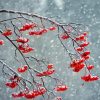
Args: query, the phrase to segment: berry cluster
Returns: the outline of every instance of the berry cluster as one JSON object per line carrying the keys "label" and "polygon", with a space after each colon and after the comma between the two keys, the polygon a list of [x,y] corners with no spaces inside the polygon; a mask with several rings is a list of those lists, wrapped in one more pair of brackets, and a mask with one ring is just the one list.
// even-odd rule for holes
{"label": "berry cluster", "polygon": [[54,88],[56,90],[54,91],[61,92],[66,91],[68,88],[66,85],[59,85]]}
{"label": "berry cluster", "polygon": [[49,31],[53,31],[56,30],[56,27],[52,27],[45,29],[46,28],[42,29],[41,29],[37,31],[35,31],[33,30],[29,32],[29,35],[36,35],[36,36],[45,34],[46,33]]}
{"label": "berry cluster", "polygon": [[20,73],[22,73],[27,71],[28,70],[28,66],[26,65],[22,66],[24,67],[20,67],[16,70]]}
{"label": "berry cluster", "polygon": [[4,36],[9,36],[13,34],[11,33],[13,33],[11,29],[7,29],[1,34]]}
{"label": "berry cluster", "polygon": [[61,39],[63,40],[67,40],[69,37],[69,35],[68,35],[64,33],[64,34],[61,35]]}
{"label": "berry cluster", "polygon": [[86,75],[80,78],[86,82],[89,82],[94,81],[99,79],[99,77],[97,76],[93,76],[90,74],[90,70],[91,70],[95,67],[93,65],[87,64],[87,62],[90,58],[90,51],[88,50],[86,50],[86,48],[89,44],[89,42],[87,42],[87,35],[88,33],[87,32],[83,32],[82,34],[77,36],[75,39],[75,40],[78,44],[78,47],[74,49],[79,53],[80,57],[80,59],[75,59],[71,62],[70,66],[73,70],[74,72],[78,72],[82,70],[83,68],[87,68],[87,69],[89,73],[89,75]]}
{"label": "berry cluster", "polygon": [[27,44],[18,44],[18,49],[23,53],[28,53],[34,50],[34,49]]}
{"label": "berry cluster", "polygon": [[47,66],[47,70],[36,74],[36,76],[40,77],[52,75],[55,71],[53,67],[53,64],[48,64]]}
{"label": "berry cluster", "polygon": [[90,74],[84,76],[82,76],[81,79],[86,82],[90,82],[98,80],[100,78],[97,76],[93,76]]}
{"label": "berry cluster", "polygon": [[46,92],[46,89],[43,87],[39,87],[39,89],[37,90],[33,90],[29,91],[29,89],[26,93],[26,91],[22,91],[18,93],[12,93],[12,97],[17,98],[25,97],[27,99],[32,99],[42,95]]}
{"label": "berry cluster", "polygon": [[[12,35],[12,33],[13,33],[11,29],[6,29],[3,33],[2,31],[2,35],[7,37],[8,36]],[[2,40],[0,40],[0,45],[4,45],[4,41]]]}
{"label": "berry cluster", "polygon": [[11,82],[7,82],[5,85],[10,88],[13,88],[17,87],[18,83],[17,85],[17,82],[13,81]]}
{"label": "berry cluster", "polygon": [[78,72],[82,70],[84,68],[85,64],[84,63],[84,59],[76,59],[78,60],[73,60],[70,65],[70,66],[73,70],[74,72]]}
{"label": "berry cluster", "polygon": [[42,29],[38,31],[35,31],[33,30],[29,32],[29,35],[43,35],[43,34],[48,32],[48,30],[46,29]]}
{"label": "berry cluster", "polygon": [[26,31],[30,29],[32,29],[37,26],[35,23],[26,23],[26,24],[22,26],[19,30],[21,32]]}
{"label": "berry cluster", "polygon": [[18,37],[16,40],[17,42],[25,44],[24,43],[30,42],[29,41],[29,39],[22,37]]}

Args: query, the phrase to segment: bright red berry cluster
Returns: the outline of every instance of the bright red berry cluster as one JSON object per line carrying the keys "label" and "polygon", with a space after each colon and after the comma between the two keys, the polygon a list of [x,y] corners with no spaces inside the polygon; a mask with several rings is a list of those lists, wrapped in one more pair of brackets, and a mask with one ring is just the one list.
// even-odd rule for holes
{"label": "bright red berry cluster", "polygon": [[16,70],[20,73],[22,73],[27,71],[28,70],[28,66],[26,65],[22,66],[24,67],[20,67]]}
{"label": "bright red berry cluster", "polygon": [[39,77],[48,76],[54,73],[56,71],[54,69],[50,69],[45,71],[44,71],[40,73],[38,73],[35,75]]}
{"label": "bright red berry cluster", "polygon": [[70,37],[68,35],[64,33],[64,34],[61,35],[61,39],[66,40]]}
{"label": "bright red berry cluster", "polygon": [[20,43],[25,43],[29,42],[29,39],[23,37],[19,37],[15,40]]}
{"label": "bright red berry cluster", "polygon": [[78,72],[82,70],[84,68],[85,64],[84,63],[84,59],[76,59],[78,60],[73,60],[70,65],[70,66],[73,70],[74,72]]}
{"label": "bright red berry cluster", "polygon": [[27,99],[32,99],[42,95],[46,92],[46,89],[43,87],[39,87],[39,89],[37,90],[32,90],[27,92],[23,91],[22,91],[18,93],[12,93],[12,97],[17,98],[25,97]]}
{"label": "bright red berry cluster", "polygon": [[48,30],[52,31],[56,30],[56,27],[54,26],[50,27],[49,26]]}
{"label": "bright red berry cluster", "polygon": [[37,31],[35,30],[31,30],[29,29],[33,29],[38,26],[34,23],[26,23],[26,24],[22,26],[23,27],[19,29],[20,32],[24,32],[25,31],[30,30],[29,33],[29,35],[44,35],[42,34],[49,32],[47,31],[52,31],[56,30],[56,27],[54,26],[50,27],[46,29],[46,28],[41,29]]}
{"label": "bright red berry cluster", "polygon": [[11,29],[7,29],[1,34],[4,36],[8,36],[12,35],[12,30]]}
{"label": "bright red berry cluster", "polygon": [[74,49],[77,49],[75,50],[79,52],[83,51],[84,48],[82,47],[78,47]]}
{"label": "bright red berry cluster", "polygon": [[51,75],[55,72],[53,64],[48,64],[47,66],[47,70],[40,73],[37,73],[36,76],[40,77],[47,76]]}
{"label": "bright red berry cluster", "polygon": [[5,85],[10,88],[13,88],[17,87],[18,83],[17,85],[17,82],[13,81],[11,82],[7,82]]}
{"label": "bright red berry cluster", "polygon": [[58,92],[62,92],[67,90],[68,88],[68,86],[64,85],[59,85],[55,87],[54,90]]}
{"label": "bright red berry cluster", "polygon": [[[94,67],[95,66],[86,64],[86,61],[89,60],[90,56],[90,51],[86,50],[86,48],[89,44],[89,42],[87,42],[87,37],[86,39],[87,34],[88,33],[84,32],[82,34],[77,36],[75,39],[75,40],[78,44],[78,47],[74,49],[79,53],[80,57],[80,59],[76,59],[72,60],[71,64],[70,65],[70,66],[73,70],[74,72],[78,72],[82,70],[83,68],[87,68],[87,69],[90,73],[90,69],[91,71]],[[80,78],[86,82],[89,82],[94,81],[99,79],[99,77],[97,76],[93,76],[91,74],[87,75],[86,75]]]}
{"label": "bright red berry cluster", "polygon": [[34,50],[34,49],[27,44],[18,44],[18,48],[21,52],[22,50],[22,53],[28,53]]}
{"label": "bright red berry cluster", "polygon": [[80,43],[80,47],[85,47],[89,45],[89,42],[86,41],[81,44]]}
{"label": "bright red berry cluster", "polygon": [[48,32],[48,31],[52,31],[56,30],[56,27],[51,27],[47,29],[43,28],[45,29],[41,29],[37,31],[35,31],[33,30],[29,32],[29,35],[39,36],[44,34]]}
{"label": "bright red berry cluster", "polygon": [[90,74],[84,76],[82,76],[81,79],[86,82],[90,82],[98,80],[100,78],[97,76],[93,76]]}
{"label": "bright red berry cluster", "polygon": [[95,67],[92,65],[91,65],[87,66],[88,71],[89,70],[91,70]]}
{"label": "bright red berry cluster", "polygon": [[12,89],[17,87],[19,82],[20,82],[21,78],[20,80],[20,77],[19,77],[15,75],[9,78],[11,79],[8,79],[12,82],[7,82],[5,85],[10,88],[12,88]]}
{"label": "bright red berry cluster", "polygon": [[29,32],[29,35],[43,35],[43,34],[48,32],[48,30],[46,29],[42,29],[38,31],[35,31],[33,30]]}
{"label": "bright red berry cluster", "polygon": [[90,56],[90,51],[86,51],[82,53],[81,56],[83,58],[85,59],[83,60],[88,60],[90,58],[89,54]]}
{"label": "bright red berry cluster", "polygon": [[[2,31],[2,35],[7,37],[8,36],[12,35],[12,33],[13,33],[11,29],[6,29],[3,33]],[[4,43],[4,41],[2,40],[0,40],[0,45],[3,45]]]}
{"label": "bright red berry cluster", "polygon": [[30,92],[25,94],[25,98],[30,99],[35,98],[35,97],[43,95],[47,90],[43,87],[41,87],[37,90],[29,91]]}
{"label": "bright red berry cluster", "polygon": [[32,29],[37,26],[35,23],[26,23],[26,24],[22,26],[19,30],[21,32],[31,29]]}
{"label": "bright red berry cluster", "polygon": [[80,35],[76,37],[76,41],[86,41],[85,36],[86,35],[81,34],[83,35]]}
{"label": "bright red berry cluster", "polygon": [[24,93],[23,92],[20,92],[16,93],[12,93],[12,97],[16,98],[20,98],[24,96]]}

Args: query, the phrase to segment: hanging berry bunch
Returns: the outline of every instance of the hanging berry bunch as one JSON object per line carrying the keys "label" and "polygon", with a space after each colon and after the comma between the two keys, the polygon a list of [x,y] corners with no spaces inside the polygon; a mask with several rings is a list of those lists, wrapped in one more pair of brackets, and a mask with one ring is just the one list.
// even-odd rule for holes
{"label": "hanging berry bunch", "polygon": [[[16,50],[15,51],[15,61],[19,63],[21,65],[14,65],[16,66],[15,70],[10,66],[6,64],[3,60],[0,60],[0,62],[2,65],[2,73],[6,76],[8,80],[5,84],[7,88],[14,89],[18,91],[19,92],[13,92],[12,95],[13,98],[21,98],[32,99],[36,100],[36,98],[41,97],[45,100],[62,100],[62,97],[58,96],[57,93],[62,93],[70,89],[70,87],[63,82],[62,81],[62,80],[55,77],[53,75],[57,74],[57,71],[54,64],[50,63],[45,59],[40,59],[33,56],[34,53],[35,55],[35,51],[38,48],[34,48],[34,43],[32,42],[33,38],[42,37],[50,33],[52,36],[52,32],[57,33],[56,35],[60,42],[62,47],[65,49],[68,54],[70,59],[69,66],[72,71],[73,72],[78,73],[85,70],[85,75],[81,76],[80,79],[84,82],[91,82],[99,80],[99,77],[97,76],[92,75],[91,72],[94,68],[94,65],[89,63],[90,58],[91,59],[90,55],[91,53],[89,49],[87,49],[90,43],[88,41],[88,34],[85,30],[81,31],[78,27],[84,25],[78,25],[74,23],[70,24],[60,24],[48,18],[42,17],[35,14],[31,14],[18,12],[2,10],[1,9],[0,13],[7,13],[15,15],[18,14],[20,17],[13,18],[5,20],[2,20],[0,24],[4,25],[4,29],[0,29],[1,36],[9,41],[13,46]],[[46,78],[51,79],[57,83],[52,86],[54,87],[49,89],[46,85],[45,80]],[[69,41],[73,42],[69,45],[73,45],[73,49],[74,53],[70,51],[68,47],[66,45]],[[35,22],[29,18],[25,18],[24,15],[33,19],[34,19],[34,17],[39,19],[41,23]],[[0,47],[1,49],[5,43],[6,45],[6,42],[2,39],[0,39]],[[9,23],[10,20],[12,27],[5,27],[4,23]],[[18,22],[16,21],[20,20],[20,25],[18,27],[14,21]],[[43,66],[44,70],[39,71],[38,68],[39,66]],[[50,23],[50,27],[49,25],[45,25],[43,21]],[[18,58],[19,54],[22,59],[20,61]],[[24,24],[22,21],[21,23],[21,19],[24,20]],[[31,66],[30,62],[31,63],[33,63],[33,62],[35,63]],[[28,78],[24,75],[29,75]],[[36,68],[34,68],[34,65],[36,65]],[[4,70],[7,69],[8,71]]]}

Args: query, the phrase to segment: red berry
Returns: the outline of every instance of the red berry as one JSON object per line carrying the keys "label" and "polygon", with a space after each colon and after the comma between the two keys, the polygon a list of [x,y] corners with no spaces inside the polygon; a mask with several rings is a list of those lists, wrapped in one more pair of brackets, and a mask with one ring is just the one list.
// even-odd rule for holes
{"label": "red berry", "polygon": [[99,77],[97,76],[91,76],[90,81],[94,81],[99,80]]}
{"label": "red berry", "polygon": [[89,42],[84,42],[79,46],[81,47],[85,47],[89,45]]}
{"label": "red berry", "polygon": [[77,41],[81,41],[85,40],[85,36],[83,35],[79,35],[78,38],[77,36],[75,40]]}
{"label": "red berry", "polygon": [[33,91],[29,91],[29,93],[26,93],[24,97],[28,99],[32,99],[35,98],[34,92]]}
{"label": "red berry", "polygon": [[81,60],[73,60],[70,65],[71,69],[72,68],[74,72],[78,72],[82,70],[84,68],[85,64],[83,63],[84,61],[84,59],[79,59]]}
{"label": "red berry", "polygon": [[55,91],[60,92],[66,91],[68,88],[66,85],[59,85],[53,89],[55,89]]}
{"label": "red berry", "polygon": [[43,34],[48,32],[48,30],[46,29],[42,29],[38,31],[31,31],[30,30],[29,35],[43,35]]}
{"label": "red berry", "polygon": [[26,24],[22,26],[23,27],[19,29],[20,32],[28,30],[33,28],[37,26],[35,23],[26,23]]}
{"label": "red berry", "polygon": [[85,39],[84,35],[81,35],[79,36],[80,40],[84,40]]}
{"label": "red berry", "polygon": [[53,68],[53,64],[48,64],[47,67],[48,69],[52,69]]}
{"label": "red berry", "polygon": [[81,53],[81,57],[83,57],[83,58],[89,55],[90,55],[90,51],[85,51],[82,55]]}
{"label": "red berry", "polygon": [[24,66],[20,68],[20,67],[16,70],[21,73],[22,73],[27,71],[28,67],[27,65]]}
{"label": "red berry", "polygon": [[0,45],[3,45],[4,43],[4,41],[2,40],[0,40]]}
{"label": "red berry", "polygon": [[70,37],[69,36],[65,34],[64,33],[61,37],[61,39],[66,40]]}
{"label": "red berry", "polygon": [[86,82],[89,82],[91,77],[90,73],[89,75],[83,76],[80,78]]}
{"label": "red berry", "polygon": [[93,76],[90,74],[83,76],[80,78],[86,82],[90,82],[98,80],[100,78],[97,76]]}
{"label": "red berry", "polygon": [[31,31],[30,30],[29,35],[36,35],[40,33],[37,31]]}
{"label": "red berry", "polygon": [[54,73],[56,71],[54,69],[50,69],[50,71],[48,68],[47,72],[47,76],[48,76]]}
{"label": "red berry", "polygon": [[39,73],[38,73],[35,75],[39,77],[48,76],[54,73],[56,71],[53,69],[47,69],[49,70]]}
{"label": "red berry", "polygon": [[42,95],[47,91],[44,87],[40,87],[38,91],[38,94],[41,95]]}
{"label": "red berry", "polygon": [[86,61],[87,60],[91,57],[88,55],[83,57]]}
{"label": "red berry", "polygon": [[18,42],[22,43],[26,43],[30,40],[29,39],[21,37],[19,37],[15,40]]}
{"label": "red berry", "polygon": [[79,64],[84,63],[85,59],[83,58],[82,58],[79,60],[78,61]]}
{"label": "red berry", "polygon": [[83,51],[84,48],[80,47],[76,48],[76,50],[80,52]]}
{"label": "red berry", "polygon": [[32,47],[28,47],[23,50],[22,49],[22,53],[28,53],[34,50]]}
{"label": "red berry", "polygon": [[93,65],[89,65],[87,68],[89,70],[91,70],[95,67]]}
{"label": "red berry", "polygon": [[20,93],[12,93],[12,97],[17,98],[23,97],[24,95],[24,93],[22,92],[18,92]]}
{"label": "red berry", "polygon": [[18,47],[18,49],[22,51],[22,53],[28,53],[34,50],[31,46],[30,48],[28,44],[19,44]]}
{"label": "red berry", "polygon": [[11,88],[15,88],[18,84],[17,83],[13,81],[14,82],[7,82],[5,85]]}
{"label": "red berry", "polygon": [[43,73],[39,73],[35,75],[39,77],[45,76],[44,75]]}
{"label": "red berry", "polygon": [[57,30],[56,29],[56,27],[54,26],[51,27],[47,29],[51,31]]}
{"label": "red berry", "polygon": [[28,67],[29,66],[25,65],[23,66],[26,71],[28,68]]}
{"label": "red berry", "polygon": [[5,30],[2,34],[2,35],[7,36],[8,36],[12,35],[12,31],[9,29]]}
{"label": "red berry", "polygon": [[72,70],[75,72],[78,72],[82,69],[84,68],[85,64],[83,63],[80,64]]}
{"label": "red berry", "polygon": [[18,47],[19,50],[25,50],[25,48],[23,44],[19,44]]}
{"label": "red berry", "polygon": [[83,32],[83,35],[86,36],[87,36],[88,32]]}
{"label": "red berry", "polygon": [[43,34],[48,32],[48,30],[46,29],[43,29],[39,30],[37,35],[43,35]]}

